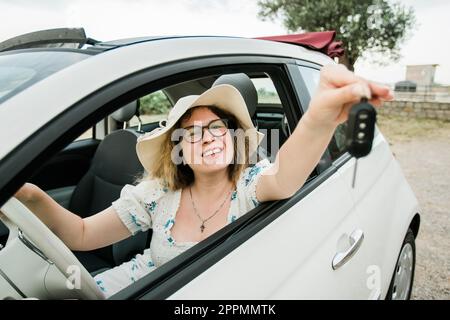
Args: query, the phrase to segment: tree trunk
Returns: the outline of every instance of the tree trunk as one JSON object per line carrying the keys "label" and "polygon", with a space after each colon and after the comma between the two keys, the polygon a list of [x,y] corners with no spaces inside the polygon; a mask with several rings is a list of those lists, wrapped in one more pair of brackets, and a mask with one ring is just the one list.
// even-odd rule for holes
{"label": "tree trunk", "polygon": [[354,61],[352,61],[352,59],[347,56],[347,54],[342,55],[344,56],[339,57],[339,63],[345,65],[350,71],[354,71]]}

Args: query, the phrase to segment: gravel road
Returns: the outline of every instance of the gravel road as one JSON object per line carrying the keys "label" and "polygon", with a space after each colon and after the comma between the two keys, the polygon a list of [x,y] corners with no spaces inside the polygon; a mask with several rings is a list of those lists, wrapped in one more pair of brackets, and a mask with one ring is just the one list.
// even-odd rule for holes
{"label": "gravel road", "polygon": [[379,117],[378,122],[380,129],[390,143],[393,152],[400,163],[405,175],[417,197],[421,208],[421,223],[418,237],[416,241],[417,258],[414,284],[412,296],[413,299],[450,299],[450,148],[450,122],[443,122],[435,120],[422,120]]}

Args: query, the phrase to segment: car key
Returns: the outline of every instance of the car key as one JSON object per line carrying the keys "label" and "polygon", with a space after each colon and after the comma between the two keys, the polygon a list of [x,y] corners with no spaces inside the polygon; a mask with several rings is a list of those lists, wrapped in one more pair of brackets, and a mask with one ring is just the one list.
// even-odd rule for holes
{"label": "car key", "polygon": [[376,112],[374,107],[369,103],[367,98],[363,97],[361,101],[353,106],[349,113],[348,124],[346,134],[346,145],[349,153],[356,158],[356,160],[353,174],[352,187],[354,189],[355,183],[358,159],[365,156],[371,152],[376,120]]}

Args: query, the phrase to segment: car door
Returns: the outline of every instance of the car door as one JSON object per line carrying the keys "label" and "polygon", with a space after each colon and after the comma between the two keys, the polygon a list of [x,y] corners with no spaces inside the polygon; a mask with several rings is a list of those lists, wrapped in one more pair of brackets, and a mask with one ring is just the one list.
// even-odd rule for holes
{"label": "car door", "polygon": [[[380,131],[376,128],[371,152],[365,157],[359,159],[355,180],[355,187],[350,190],[357,214],[355,220],[364,235],[364,242],[359,251],[359,255],[363,257],[364,264],[360,267],[366,270],[367,276],[367,286],[370,290],[370,298],[382,298],[386,296],[397,259],[404,238],[413,218],[417,221],[418,204],[416,199],[389,147],[388,143]],[[339,162],[348,157],[345,146],[345,124],[339,127],[335,134],[334,144],[330,144],[331,157],[335,162]],[[317,84],[320,72],[315,68],[300,66],[301,72],[304,78],[310,78],[309,84],[315,84],[307,88],[312,92]],[[357,162],[352,158],[350,167],[352,172]]]}
{"label": "car door", "polygon": [[[371,152],[369,155],[358,160],[358,166],[354,182],[354,187],[348,188],[354,204],[354,216],[351,220],[364,238],[358,252],[360,265],[354,263],[353,267],[355,274],[366,273],[366,292],[362,291],[364,297],[375,299],[384,297],[387,290],[398,251],[389,244],[397,242],[399,246],[404,238],[393,240],[388,231],[394,229],[399,225],[393,214],[395,210],[392,205],[396,199],[401,198],[400,194],[405,194],[403,186],[400,182],[401,174],[396,165],[386,141],[380,132],[376,130]],[[335,132],[334,139],[330,145],[330,155],[334,165],[347,161],[346,167],[352,178],[346,177],[348,187],[353,181],[353,174],[356,163],[356,159],[350,159],[345,146],[345,136],[346,124],[341,124]],[[317,68],[312,68],[304,65],[299,67],[304,79],[308,84],[308,91],[313,92],[318,82],[319,72]]]}
{"label": "car door", "polygon": [[[381,297],[381,274],[380,269],[383,252],[380,247],[380,243],[386,242],[380,239],[382,232],[382,226],[386,221],[386,216],[382,213],[378,214],[368,209],[378,203],[387,203],[380,197],[381,193],[368,188],[379,176],[383,175],[383,170],[387,161],[389,161],[389,156],[385,150],[381,135],[376,135],[374,141],[372,152],[367,156],[359,160],[358,170],[354,172],[356,161],[350,158],[345,145],[345,133],[347,124],[345,122],[338,127],[329,146],[330,157],[333,165],[338,167],[346,163],[341,169],[346,171],[346,184],[354,205],[352,216],[348,218],[352,223],[357,236],[361,239],[361,246],[357,249],[360,259],[353,258],[353,262],[348,264],[347,269],[352,269],[352,273],[361,277],[365,281],[359,280],[360,285],[364,287],[361,291],[361,295],[354,296],[360,298],[376,299]],[[319,69],[312,66],[299,63],[299,68],[307,88],[312,96],[319,82]],[[361,206],[362,194],[365,194],[372,203],[368,205]],[[366,165],[370,163],[370,170]],[[361,171],[361,166],[366,167]],[[356,239],[351,239],[352,243]],[[355,177],[352,175],[356,173]]]}
{"label": "car door", "polygon": [[[203,298],[222,299],[232,298],[243,299],[362,299],[369,298],[371,292],[366,283],[367,278],[365,257],[358,252],[364,247],[364,236],[350,189],[354,163],[347,156],[332,164],[330,154],[327,150],[318,168],[319,175],[305,184],[297,194],[278,207],[272,209],[271,218],[259,223],[261,230],[193,281],[172,295],[172,299],[199,299]],[[309,102],[310,94],[307,86],[313,87],[309,79],[302,77],[297,66],[291,64],[287,69],[301,107]]]}

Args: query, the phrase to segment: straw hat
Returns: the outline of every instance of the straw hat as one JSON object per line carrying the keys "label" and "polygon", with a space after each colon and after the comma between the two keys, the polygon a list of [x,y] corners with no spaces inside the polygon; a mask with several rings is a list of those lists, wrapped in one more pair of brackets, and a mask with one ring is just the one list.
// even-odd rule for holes
{"label": "straw hat", "polygon": [[199,106],[214,106],[232,114],[242,123],[245,134],[249,139],[249,156],[253,154],[265,135],[257,131],[253,124],[243,97],[239,91],[233,86],[227,84],[223,84],[212,87],[200,95],[191,95],[179,99],[169,113],[167,120],[160,121],[159,127],[139,137],[137,141],[136,150],[139,159],[146,171],[149,172],[152,165],[158,158],[158,153],[160,152],[162,143],[164,143],[166,136],[170,130],[185,113],[190,109]]}

